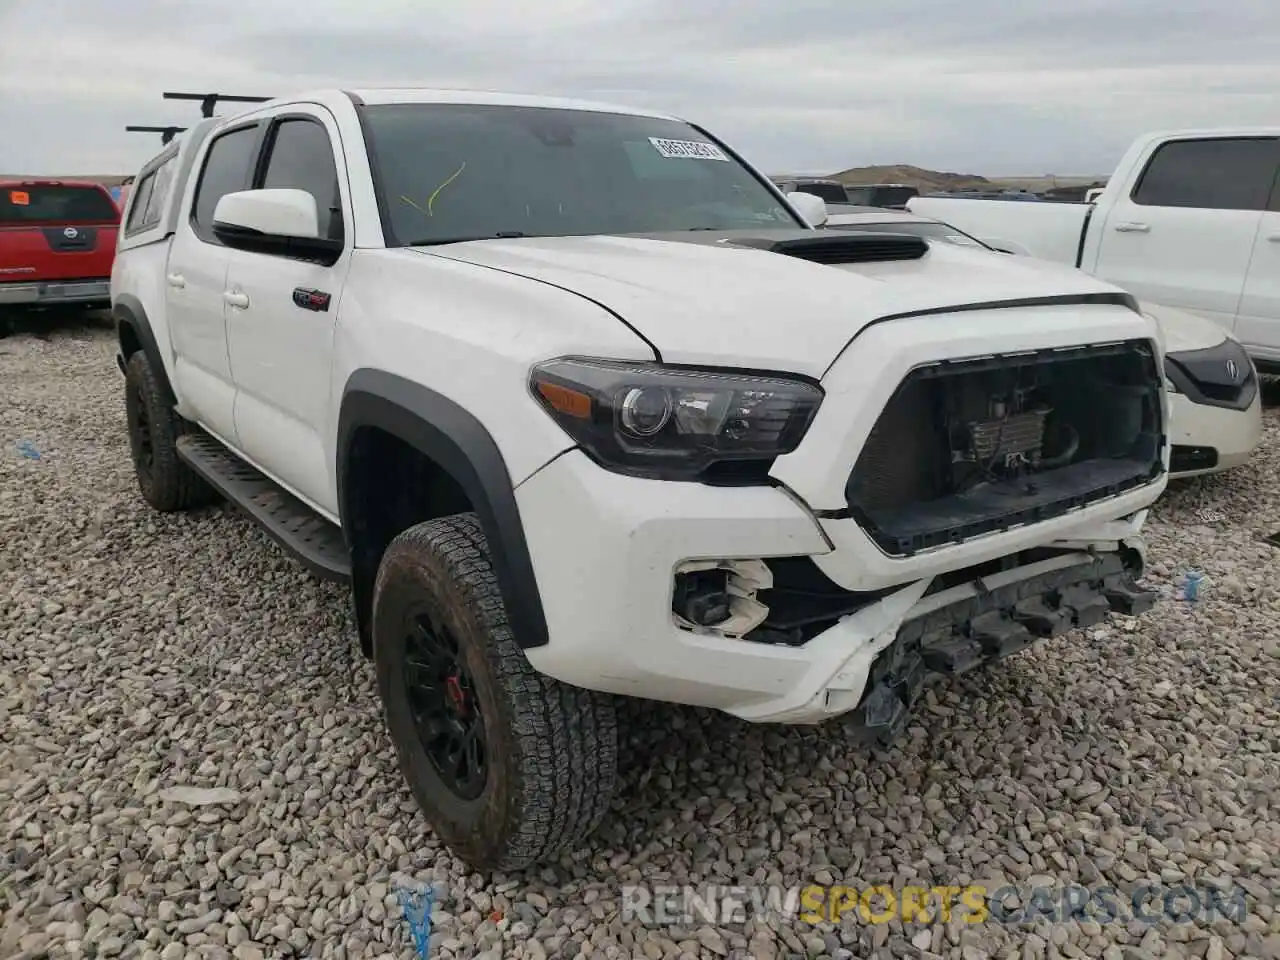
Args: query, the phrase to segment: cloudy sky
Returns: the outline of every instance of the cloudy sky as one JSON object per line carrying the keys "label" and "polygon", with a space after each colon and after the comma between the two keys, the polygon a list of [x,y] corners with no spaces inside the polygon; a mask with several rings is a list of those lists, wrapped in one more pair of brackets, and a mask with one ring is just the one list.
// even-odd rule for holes
{"label": "cloudy sky", "polygon": [[159,137],[124,133],[125,123],[182,124],[199,115],[195,104],[162,101],[163,90],[279,95],[319,86],[388,84],[481,88],[582,96],[656,108],[700,120],[771,172],[830,172],[854,165],[907,162],[936,169],[990,174],[1107,173],[1135,134],[1164,127],[1276,123],[1280,91],[1280,0],[600,0],[113,0],[0,0],[0,173],[130,173],[159,147]]}

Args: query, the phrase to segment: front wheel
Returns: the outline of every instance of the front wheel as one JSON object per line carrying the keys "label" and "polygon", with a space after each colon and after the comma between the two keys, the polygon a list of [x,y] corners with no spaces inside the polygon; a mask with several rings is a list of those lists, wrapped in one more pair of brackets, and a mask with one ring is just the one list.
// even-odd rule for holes
{"label": "front wheel", "polygon": [[508,871],[524,868],[569,848],[594,829],[608,807],[617,780],[617,729],[613,698],[560,683],[535,671],[513,638],[478,519],[472,513],[424,522],[401,533],[389,546],[380,564],[373,599],[373,642],[376,673],[388,725],[407,784],[439,837],[474,869]]}

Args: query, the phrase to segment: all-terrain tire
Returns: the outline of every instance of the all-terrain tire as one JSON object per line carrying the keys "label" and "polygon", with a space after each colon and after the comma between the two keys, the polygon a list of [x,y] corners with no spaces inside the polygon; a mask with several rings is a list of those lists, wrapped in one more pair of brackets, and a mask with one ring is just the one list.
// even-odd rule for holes
{"label": "all-terrain tire", "polygon": [[[383,556],[376,579],[372,615],[374,662],[388,727],[408,786],[441,840],[473,869],[512,871],[553,857],[591,833],[607,810],[617,782],[617,724],[614,698],[558,682],[535,671],[513,638],[479,521],[474,514],[462,514],[421,523],[397,535]],[[452,698],[465,688],[483,723],[484,786],[471,798],[450,786],[420,736],[421,686],[415,686],[412,701],[407,677],[420,675],[405,660],[425,619],[441,636],[447,631],[467,679],[448,691]]]}
{"label": "all-terrain tire", "polygon": [[162,512],[184,511],[206,505],[217,499],[216,492],[178,456],[176,441],[187,429],[186,423],[166,400],[157,378],[144,352],[138,350],[128,359],[125,370],[126,388],[126,414],[131,454],[140,491],[145,500],[155,509]]}

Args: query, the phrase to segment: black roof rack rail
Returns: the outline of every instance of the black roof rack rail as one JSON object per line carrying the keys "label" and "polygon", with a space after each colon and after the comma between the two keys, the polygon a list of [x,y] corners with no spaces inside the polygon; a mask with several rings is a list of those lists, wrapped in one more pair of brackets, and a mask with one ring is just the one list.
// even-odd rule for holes
{"label": "black roof rack rail", "polygon": [[273,97],[263,96],[251,96],[208,93],[164,92],[163,99],[173,100],[196,101],[201,103],[202,116],[208,118],[213,116],[215,108],[219,102],[258,103],[270,101]]}
{"label": "black roof rack rail", "polygon": [[161,136],[161,141],[162,145],[167,145],[175,138],[178,133],[184,132],[187,128],[179,126],[131,125],[125,127],[126,132],[149,133],[159,133]]}

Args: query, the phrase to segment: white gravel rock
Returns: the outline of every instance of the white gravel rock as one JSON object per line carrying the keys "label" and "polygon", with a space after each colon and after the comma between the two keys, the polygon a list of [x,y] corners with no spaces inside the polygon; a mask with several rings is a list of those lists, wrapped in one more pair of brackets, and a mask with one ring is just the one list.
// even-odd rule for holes
{"label": "white gravel rock", "polygon": [[[108,329],[89,325],[0,341],[0,957],[255,958],[277,957],[410,958],[415,955],[396,892],[404,883],[437,886],[433,955],[445,957],[1120,957],[1280,957],[1280,710],[1280,551],[1260,539],[1280,528],[1280,413],[1267,411],[1267,442],[1252,464],[1220,478],[1176,485],[1151,514],[1149,581],[1167,597],[1155,613],[1040,644],[1003,664],[929,691],[908,734],[883,757],[848,743],[837,723],[821,729],[755,727],[698,711],[631,705],[624,765],[631,778],[612,815],[585,848],[524,876],[474,876],[440,846],[399,778],[368,665],[358,654],[344,591],[313,580],[233,510],[217,507],[183,516],[157,516],[137,496],[128,456],[120,381]],[[1160,926],[1081,920],[1061,925],[865,924],[849,916],[840,924],[622,922],[621,887],[635,884],[999,885],[1032,881],[1057,885],[1208,884],[1249,889],[1249,920]],[[1173,600],[1177,581],[1190,568],[1206,574],[1199,603]]]}

